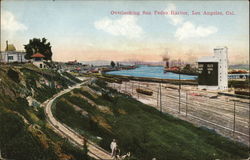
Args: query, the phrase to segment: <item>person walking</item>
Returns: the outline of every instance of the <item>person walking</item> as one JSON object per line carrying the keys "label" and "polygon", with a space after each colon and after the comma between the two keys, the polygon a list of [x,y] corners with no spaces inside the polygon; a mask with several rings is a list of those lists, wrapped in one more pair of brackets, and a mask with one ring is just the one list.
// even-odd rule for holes
{"label": "person walking", "polygon": [[115,139],[114,138],[110,145],[111,151],[111,156],[113,157],[117,156],[116,155],[115,151],[116,153],[117,144]]}

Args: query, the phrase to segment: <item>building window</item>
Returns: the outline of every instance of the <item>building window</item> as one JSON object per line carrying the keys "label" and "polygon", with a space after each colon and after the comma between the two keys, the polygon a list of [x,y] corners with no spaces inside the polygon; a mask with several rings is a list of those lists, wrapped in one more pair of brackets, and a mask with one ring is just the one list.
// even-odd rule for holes
{"label": "building window", "polygon": [[43,68],[43,66],[44,65],[40,64],[40,68]]}
{"label": "building window", "polygon": [[41,58],[37,57],[33,59],[36,61],[41,61]]}
{"label": "building window", "polygon": [[13,60],[14,59],[13,56],[8,56],[8,60]]}

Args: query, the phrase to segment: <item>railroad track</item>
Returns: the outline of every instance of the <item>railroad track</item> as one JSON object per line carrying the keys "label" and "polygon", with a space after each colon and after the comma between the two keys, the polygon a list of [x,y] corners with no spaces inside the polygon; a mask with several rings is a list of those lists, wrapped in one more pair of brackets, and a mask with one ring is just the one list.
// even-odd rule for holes
{"label": "railroad track", "polygon": [[[249,108],[248,103],[242,102],[237,102],[237,107],[235,113],[236,114],[235,129],[233,129],[234,110],[233,109],[234,105],[233,101],[229,101],[226,99],[217,100],[219,99],[211,99],[208,97],[198,97],[188,96],[188,103],[187,101],[188,109],[188,113],[185,112],[186,106],[186,91],[185,94],[181,93],[180,104],[179,103],[179,97],[178,90],[173,89],[169,88],[165,88],[162,92],[163,97],[161,101],[162,110],[171,114],[173,114],[190,122],[196,124],[200,125],[204,125],[208,127],[216,130],[220,133],[233,139],[244,143],[250,145],[249,136],[249,128],[248,119],[249,121],[248,112]],[[126,84],[110,84],[110,87],[114,88],[123,93],[129,94],[136,99],[142,102],[155,107],[160,110],[160,109],[157,103],[158,97],[157,95],[159,91],[156,89],[159,88],[158,84],[138,84],[134,83],[126,82]],[[144,88],[153,91],[153,96],[147,96],[142,94],[138,94],[136,91],[131,92],[137,88]],[[182,107],[180,112],[178,108],[179,104]],[[238,135],[235,138],[234,134]],[[228,125],[231,123],[232,127]]]}
{"label": "railroad track", "polygon": [[80,88],[82,84],[86,83],[89,81],[85,81],[85,82],[78,84],[73,87],[71,87],[60,92],[55,95],[51,98],[47,100],[42,104],[44,107],[44,111],[48,122],[52,127],[55,132],[68,139],[77,146],[81,148],[83,145],[85,139],[87,141],[88,151],[88,155],[98,160],[112,160],[112,158],[110,155],[110,153],[98,146],[92,142],[88,140],[84,137],[69,127],[67,125],[63,124],[54,118],[52,112],[51,108],[54,101],[56,99],[64,94],[65,94],[76,88]]}

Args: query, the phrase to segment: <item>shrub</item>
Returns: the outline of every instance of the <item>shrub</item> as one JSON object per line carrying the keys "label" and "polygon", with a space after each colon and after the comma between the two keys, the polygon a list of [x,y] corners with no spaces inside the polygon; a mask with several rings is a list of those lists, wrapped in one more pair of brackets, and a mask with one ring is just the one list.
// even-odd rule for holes
{"label": "shrub", "polygon": [[9,69],[7,73],[8,77],[15,82],[18,83],[20,82],[20,80],[18,72],[14,71],[13,69]]}

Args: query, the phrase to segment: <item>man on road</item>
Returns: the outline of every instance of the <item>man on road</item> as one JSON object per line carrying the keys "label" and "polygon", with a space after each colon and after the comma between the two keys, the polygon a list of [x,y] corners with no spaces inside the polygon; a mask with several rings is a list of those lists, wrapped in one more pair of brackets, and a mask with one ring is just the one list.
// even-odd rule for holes
{"label": "man on road", "polygon": [[117,149],[117,144],[115,139],[114,138],[110,145],[111,151],[111,155],[112,157],[116,156],[115,153],[116,147]]}

